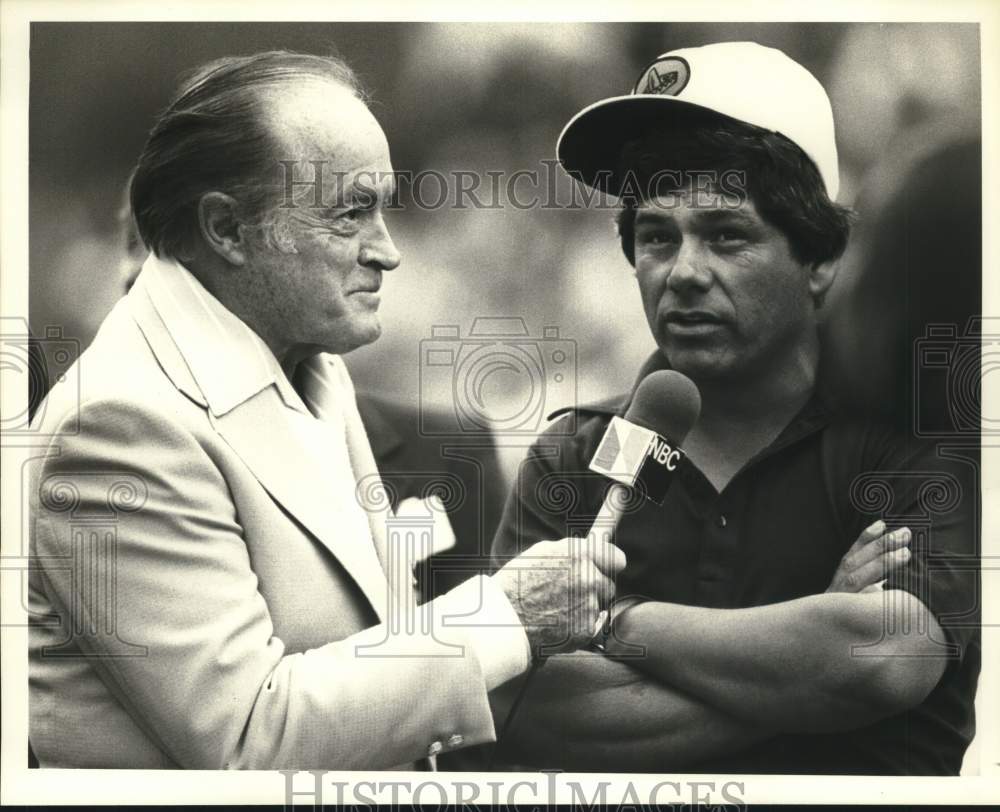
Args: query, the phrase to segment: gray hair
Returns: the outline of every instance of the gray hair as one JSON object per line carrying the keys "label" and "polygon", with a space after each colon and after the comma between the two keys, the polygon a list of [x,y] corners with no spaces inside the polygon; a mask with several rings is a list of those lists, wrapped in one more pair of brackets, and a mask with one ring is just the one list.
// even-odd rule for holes
{"label": "gray hair", "polygon": [[353,71],[340,58],[283,51],[269,51],[248,56],[220,58],[196,69],[184,83],[152,128],[132,176],[129,195],[132,214],[142,242],[158,256],[179,256],[190,238],[197,230],[198,202],[207,191],[223,191],[238,200],[247,222],[260,221],[272,202],[271,185],[265,180],[274,167],[276,143],[266,124],[261,90],[308,78],[331,81],[350,90],[355,97],[365,100],[365,93]]}

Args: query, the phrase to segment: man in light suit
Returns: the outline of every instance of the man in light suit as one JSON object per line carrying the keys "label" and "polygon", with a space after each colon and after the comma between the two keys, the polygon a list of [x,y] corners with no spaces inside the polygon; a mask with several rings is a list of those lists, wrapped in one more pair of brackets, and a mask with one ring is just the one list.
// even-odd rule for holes
{"label": "man in light suit", "polygon": [[[430,756],[496,738],[486,692],[521,673],[543,645],[571,649],[587,643],[596,617],[625,558],[617,548],[545,541],[492,576],[478,576],[418,610],[412,591],[410,564],[386,535],[392,520],[341,355],[379,337],[378,286],[401,261],[382,218],[393,177],[385,136],[361,99],[353,73],[337,59],[273,52],[209,63],[184,84],[154,127],[131,181],[132,209],[143,241],[153,252],[128,295],[114,309],[79,362],[80,401],[55,390],[36,418],[36,429],[53,441],[31,471],[30,738],[42,767],[369,769],[412,766]],[[284,187],[280,170],[293,166],[328,172],[316,187]]]}
{"label": "man in light suit", "polygon": [[[492,432],[465,434],[455,432],[453,413],[422,406],[418,409],[398,399],[391,399],[372,392],[356,391],[357,407],[381,477],[394,512],[411,500],[424,501],[423,511],[435,517],[435,530],[429,558],[416,561],[417,594],[421,602],[441,596],[478,571],[491,566],[489,549],[501,517],[508,490]],[[149,255],[132,218],[128,183],[123,190],[123,203],[116,215],[120,228],[120,274],[125,294],[130,290]],[[29,380],[34,384],[29,401],[32,415],[49,388],[44,359],[36,341],[29,345],[34,373]],[[431,507],[427,503],[428,495],[442,494],[447,498]],[[461,488],[452,488],[450,481],[461,481]],[[462,752],[463,761],[473,751]]]}

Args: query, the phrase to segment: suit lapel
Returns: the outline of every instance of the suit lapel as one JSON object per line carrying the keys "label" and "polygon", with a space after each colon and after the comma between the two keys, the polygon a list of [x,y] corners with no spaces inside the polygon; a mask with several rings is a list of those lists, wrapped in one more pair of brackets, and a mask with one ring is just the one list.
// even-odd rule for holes
{"label": "suit lapel", "polygon": [[347,487],[353,490],[352,471],[334,471],[330,459],[323,454],[321,446],[303,443],[304,431],[293,424],[312,419],[287,408],[273,387],[264,390],[222,416],[213,419],[216,429],[276,501],[310,531],[337,559],[358,584],[381,620],[387,603],[386,579],[375,550],[366,538],[360,538],[341,522],[333,506],[339,503],[334,491],[336,475],[352,477]]}
{"label": "suit lapel", "polygon": [[[296,423],[313,419],[287,406],[274,386],[268,386],[221,414],[212,411],[213,402],[195,371],[197,367],[185,351],[185,342],[177,342],[170,322],[179,318],[176,309],[159,307],[153,290],[143,280],[145,269],[129,294],[133,316],[165,372],[175,385],[196,403],[205,407],[210,423],[274,499],[332,553],[360,587],[378,617],[383,621],[387,605],[387,582],[377,552],[367,538],[359,538],[337,510],[342,501],[336,495],[353,489],[354,476],[361,478],[361,472],[338,471],[321,444],[309,442],[309,427]],[[336,492],[337,476],[351,476],[349,485],[342,482]],[[369,514],[372,527],[379,523]]]}
{"label": "suit lapel", "polygon": [[303,362],[301,391],[312,409],[320,415],[335,415],[343,434],[352,472],[357,486],[357,500],[366,515],[369,530],[381,568],[393,583],[399,582],[400,599],[408,601],[413,598],[407,578],[393,578],[395,563],[390,563],[387,522],[392,514],[391,498],[384,488],[366,431],[359,414],[350,378],[342,359],[332,355],[317,355]]}
{"label": "suit lapel", "polygon": [[[380,489],[384,488],[378,468],[364,427],[353,398],[344,407],[345,434],[351,465],[359,483],[372,483]],[[388,574],[390,570],[386,521],[392,512],[387,493],[383,504],[375,505],[367,504],[365,499],[362,504],[367,516],[375,550],[383,570]]]}

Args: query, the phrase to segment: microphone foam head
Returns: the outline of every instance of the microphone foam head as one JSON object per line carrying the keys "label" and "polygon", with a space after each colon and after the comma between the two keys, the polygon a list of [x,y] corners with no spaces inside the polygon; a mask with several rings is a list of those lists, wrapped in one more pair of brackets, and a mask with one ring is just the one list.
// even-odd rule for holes
{"label": "microphone foam head", "polygon": [[660,370],[650,374],[640,382],[625,416],[626,420],[649,429],[678,444],[682,443],[699,417],[701,405],[700,394],[695,384],[683,374],[672,370]]}

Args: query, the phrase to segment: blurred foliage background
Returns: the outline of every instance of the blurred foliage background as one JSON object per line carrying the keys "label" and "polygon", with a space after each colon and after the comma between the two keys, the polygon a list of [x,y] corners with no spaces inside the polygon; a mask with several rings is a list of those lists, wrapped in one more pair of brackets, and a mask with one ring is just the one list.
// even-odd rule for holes
{"label": "blurred foliage background", "polygon": [[[31,38],[30,177],[30,322],[36,336],[55,324],[86,345],[121,292],[121,210],[124,185],[158,110],[164,106],[182,73],[213,57],[276,48],[339,54],[353,66],[371,92],[374,111],[388,134],[396,170],[545,171],[540,161],[552,158],[558,133],[573,114],[596,99],[627,92],[642,66],[667,49],[745,38],[780,48],[810,69],[827,86],[834,106],[841,163],[841,203],[855,204],[866,179],[894,153],[903,134],[931,123],[975,137],[979,130],[979,44],[975,25],[873,24],[528,24],[34,23]],[[436,324],[458,325],[464,338],[475,316],[522,316],[534,337],[549,325],[577,344],[577,400],[611,396],[630,385],[638,365],[652,348],[630,270],[616,243],[610,210],[440,208],[423,212],[411,206],[391,214],[390,227],[403,255],[403,266],[387,276],[382,307],[385,328],[382,340],[347,357],[358,386],[412,402],[419,393],[420,343]],[[494,379],[492,397],[518,396],[520,381]],[[425,385],[424,398],[446,403],[453,393]],[[904,167],[879,180],[882,189],[897,181]]]}

